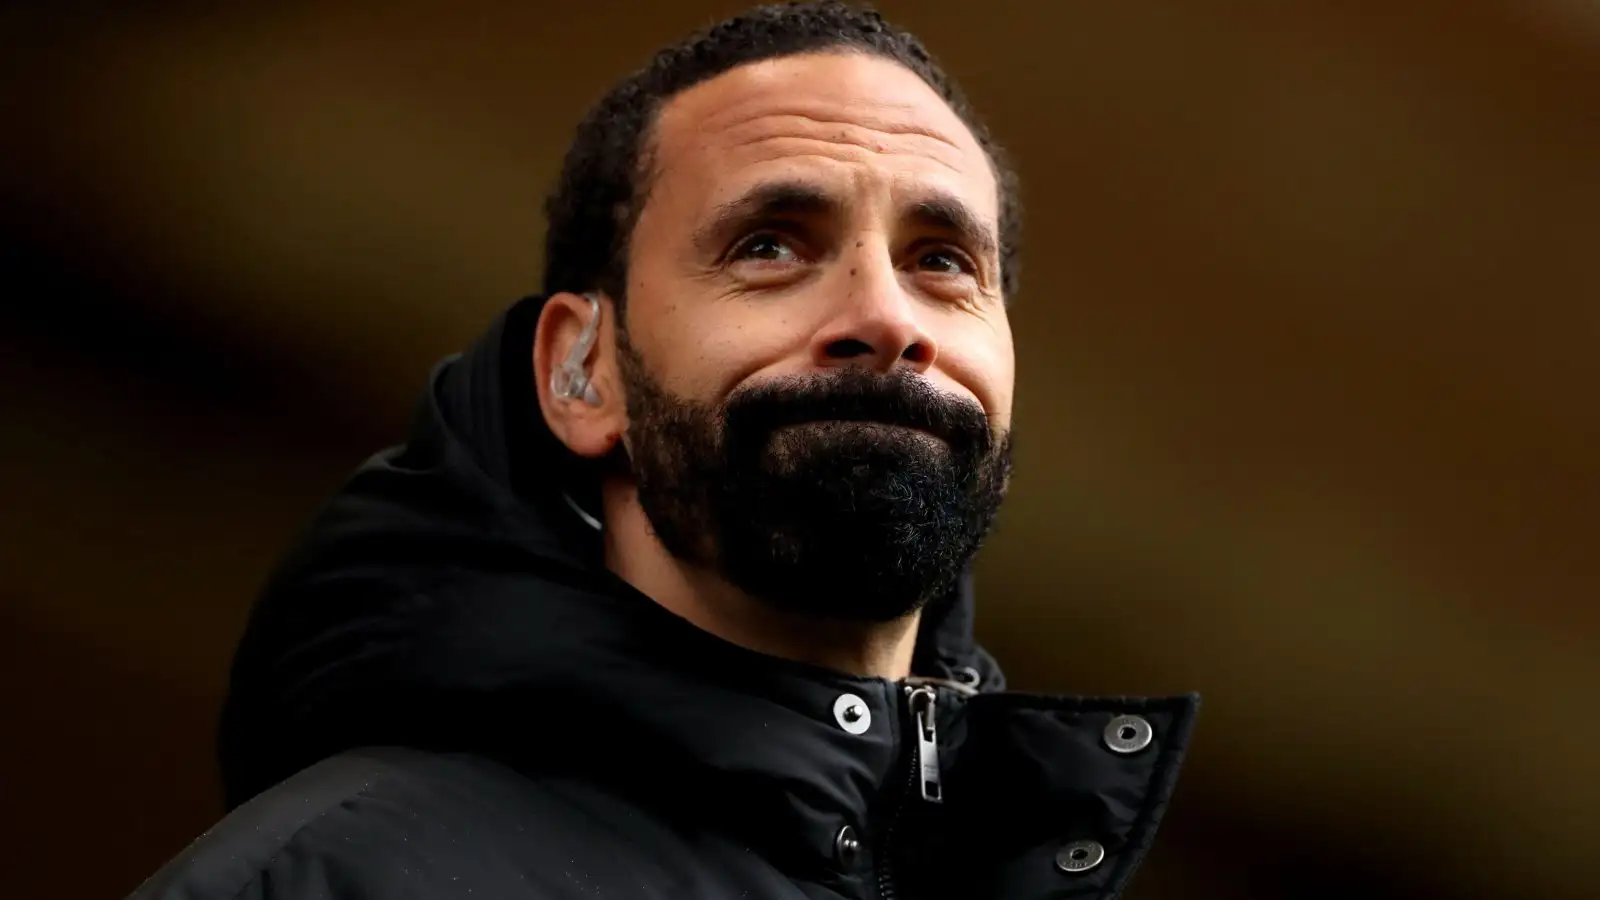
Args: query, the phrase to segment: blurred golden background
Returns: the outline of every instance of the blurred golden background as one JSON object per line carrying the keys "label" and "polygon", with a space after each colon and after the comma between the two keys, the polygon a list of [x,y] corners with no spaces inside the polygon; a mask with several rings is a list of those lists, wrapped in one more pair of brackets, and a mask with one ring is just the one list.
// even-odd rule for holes
{"label": "blurred golden background", "polygon": [[[879,6],[921,34],[968,89],[1022,169],[1028,212],[1023,294],[1014,303],[1021,366],[1018,475],[1002,528],[981,564],[981,632],[1020,686],[1065,692],[1205,692],[1196,745],[1162,838],[1131,894],[1137,900],[1279,897],[1600,898],[1600,649],[1595,515],[1600,508],[1600,5],[1573,0],[1062,3],[901,0]],[[0,12],[6,138],[0,144],[6,283],[0,322],[0,457],[1,895],[22,898],[120,897],[219,815],[210,739],[232,645],[260,579],[309,512],[364,455],[399,438],[427,370],[538,281],[542,201],[576,119],[607,85],[665,42],[741,3],[340,3],[71,5]]]}

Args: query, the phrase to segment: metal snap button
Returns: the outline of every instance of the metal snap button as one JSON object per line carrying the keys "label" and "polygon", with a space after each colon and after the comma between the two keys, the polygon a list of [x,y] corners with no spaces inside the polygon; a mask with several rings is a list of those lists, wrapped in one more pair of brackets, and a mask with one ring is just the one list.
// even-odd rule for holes
{"label": "metal snap button", "polygon": [[871,710],[864,700],[855,695],[846,693],[839,696],[833,705],[833,713],[839,726],[849,733],[858,735],[866,732],[871,726]]}
{"label": "metal snap button", "polygon": [[1059,850],[1055,858],[1056,865],[1063,873],[1080,874],[1096,868],[1105,858],[1105,850],[1100,843],[1090,840],[1081,840],[1066,845]]}
{"label": "metal snap button", "polygon": [[855,868],[862,858],[862,845],[853,828],[849,824],[840,828],[836,836],[834,846],[836,861],[846,870],[851,870]]}
{"label": "metal snap button", "polygon": [[1142,750],[1153,741],[1153,728],[1144,718],[1134,715],[1124,715],[1113,718],[1107,725],[1103,733],[1103,739],[1107,747],[1114,752],[1121,754],[1130,754]]}

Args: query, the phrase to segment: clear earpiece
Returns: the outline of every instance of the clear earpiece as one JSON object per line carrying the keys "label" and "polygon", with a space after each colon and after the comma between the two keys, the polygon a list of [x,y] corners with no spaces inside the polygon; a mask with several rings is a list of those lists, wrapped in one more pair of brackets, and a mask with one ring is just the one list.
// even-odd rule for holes
{"label": "clear earpiece", "polygon": [[550,388],[555,395],[564,399],[582,399],[590,405],[598,406],[602,402],[591,383],[585,365],[587,357],[595,342],[598,330],[601,307],[597,295],[588,292],[583,296],[590,302],[591,316],[584,325],[565,360],[551,372]]}

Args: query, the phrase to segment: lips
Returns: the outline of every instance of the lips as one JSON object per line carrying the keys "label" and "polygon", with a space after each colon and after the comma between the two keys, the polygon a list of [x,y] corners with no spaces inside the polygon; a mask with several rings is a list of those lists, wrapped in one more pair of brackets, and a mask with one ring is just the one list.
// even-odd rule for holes
{"label": "lips", "polygon": [[925,427],[908,423],[865,419],[827,418],[815,419],[779,426],[778,431],[805,428],[851,430],[857,430],[867,432],[901,432],[918,435],[946,442],[946,438]]}
{"label": "lips", "polygon": [[[944,392],[919,375],[902,369],[888,375],[848,368],[841,372],[775,380],[745,388],[730,396],[724,408],[724,435],[732,452],[761,452],[778,433],[808,425],[814,435],[833,429],[842,436],[851,433],[889,439],[891,430],[919,432],[938,439],[960,458],[980,459],[989,453],[993,439],[986,414],[975,401]],[[896,437],[891,443],[898,444],[905,439]]]}
{"label": "lips", "polygon": [[[958,438],[964,428],[965,408],[952,409],[963,402],[940,394],[930,397],[855,395],[846,395],[816,397],[792,396],[770,404],[761,410],[762,425],[772,431],[793,427],[814,426],[860,427],[864,429],[899,430],[922,432],[948,442]],[[746,418],[744,425],[754,424]]]}

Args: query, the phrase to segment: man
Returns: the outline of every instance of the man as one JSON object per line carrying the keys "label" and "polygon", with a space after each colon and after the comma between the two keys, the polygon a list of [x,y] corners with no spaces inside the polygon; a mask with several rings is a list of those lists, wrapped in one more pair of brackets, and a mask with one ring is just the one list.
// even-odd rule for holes
{"label": "man", "polygon": [[1197,701],[1046,698],[1005,693],[999,668],[972,641],[968,567],[1007,489],[1014,361],[1005,300],[1015,291],[1017,197],[998,150],[918,42],[870,13],[828,2],[754,9],[666,50],[611,92],[581,124],[548,209],[545,293],[514,306],[474,348],[438,368],[408,443],[371,459],[322,513],[261,598],[237,656],[219,747],[232,814],[139,889],[138,898],[1035,898],[1116,896],[1145,852],[1171,791]]}

